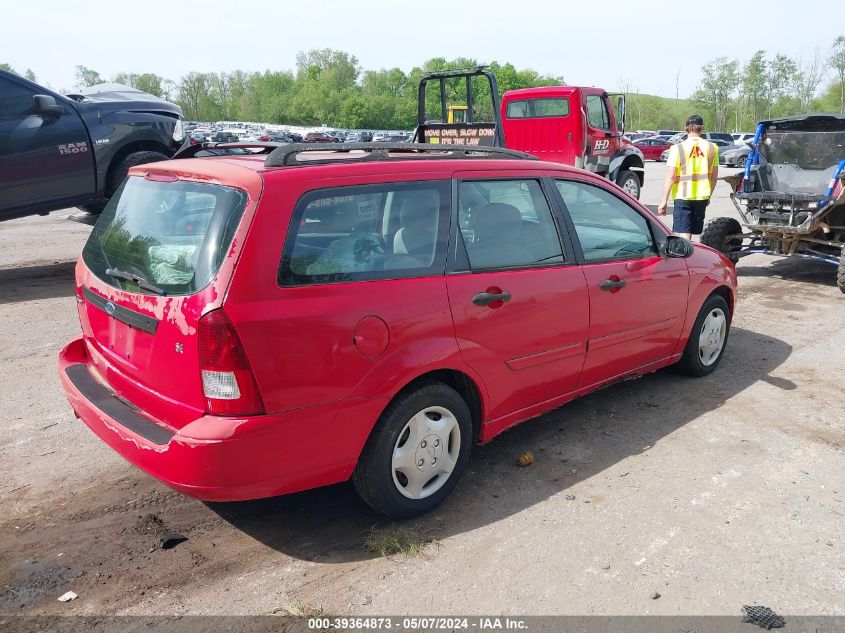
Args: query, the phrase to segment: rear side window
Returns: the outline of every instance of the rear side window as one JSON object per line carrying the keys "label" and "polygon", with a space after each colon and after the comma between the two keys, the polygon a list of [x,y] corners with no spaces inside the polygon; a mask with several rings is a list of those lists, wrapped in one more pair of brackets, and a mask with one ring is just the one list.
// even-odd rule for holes
{"label": "rear side window", "polygon": [[528,99],[508,102],[506,115],[508,119],[531,118],[565,117],[570,113],[568,98],[538,98],[536,99]]}
{"label": "rear side window", "polygon": [[194,294],[208,285],[218,271],[242,216],[247,199],[246,193],[238,189],[216,185],[183,181],[171,182],[149,181],[142,177],[130,177],[113,196],[102,213],[83,250],[83,261],[97,277],[115,287],[134,292],[151,293],[149,283],[171,295]]}
{"label": "rear side window", "polygon": [[449,227],[450,203],[450,185],[445,180],[413,183],[394,183],[345,187],[311,192],[302,198],[297,206],[286,240],[279,275],[279,284],[287,286],[429,276],[444,273]]}
{"label": "rear side window", "polygon": [[518,267],[539,267],[564,262],[559,235],[548,204],[539,182],[535,180],[504,180],[500,181],[462,181],[459,186],[459,227],[471,269],[476,270]]}

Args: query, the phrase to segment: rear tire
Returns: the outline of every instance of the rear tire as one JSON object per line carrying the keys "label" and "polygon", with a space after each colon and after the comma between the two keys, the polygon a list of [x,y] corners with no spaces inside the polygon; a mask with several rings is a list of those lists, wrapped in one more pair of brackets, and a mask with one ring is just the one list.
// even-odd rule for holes
{"label": "rear tire", "polygon": [[738,159],[737,163],[737,167],[742,168],[746,167],[745,166],[747,161],[747,157],[743,156]]}
{"label": "rear tire", "polygon": [[845,251],[844,249],[838,265],[837,276],[837,285],[841,292],[845,294]]}
{"label": "rear tire", "polygon": [[641,189],[640,182],[638,177],[634,172],[627,170],[621,170],[617,176],[616,183],[624,191],[633,197],[639,200]]}
{"label": "rear tire", "polygon": [[680,372],[693,377],[701,377],[712,373],[718,365],[726,349],[730,327],[730,315],[728,303],[721,295],[713,294],[705,301],[692,328],[681,359],[677,364],[677,368]]}
{"label": "rear tire", "polygon": [[712,220],[708,223],[703,232],[700,239],[701,243],[717,250],[727,255],[730,260],[735,262],[739,259],[736,253],[742,246],[742,240],[739,238],[731,238],[731,236],[743,233],[740,223],[736,219],[725,217],[720,217]]}
{"label": "rear tire", "polygon": [[364,448],[352,477],[353,484],[361,498],[375,510],[394,519],[408,518],[428,512],[444,500],[455,487],[468,462],[473,440],[473,431],[470,411],[464,399],[451,387],[439,382],[429,382],[396,397],[383,412]]}

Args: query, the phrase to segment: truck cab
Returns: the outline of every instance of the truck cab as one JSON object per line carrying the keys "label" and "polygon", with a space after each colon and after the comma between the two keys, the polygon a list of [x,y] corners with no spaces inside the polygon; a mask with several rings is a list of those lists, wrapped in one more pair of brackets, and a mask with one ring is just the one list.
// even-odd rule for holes
{"label": "truck cab", "polygon": [[[500,101],[495,77],[483,67],[429,73],[421,79],[419,91],[419,124],[416,141],[432,143],[502,146],[531,154],[543,160],[579,167],[610,179],[633,197],[638,198],[644,181],[644,160],[641,152],[624,138],[625,95],[611,95],[599,87],[555,86],[518,89],[505,92]],[[439,107],[441,116],[432,118],[430,113]],[[466,105],[450,104],[451,99],[461,99]],[[464,115],[462,121],[454,114],[459,107]],[[484,108],[492,99],[492,107]]]}

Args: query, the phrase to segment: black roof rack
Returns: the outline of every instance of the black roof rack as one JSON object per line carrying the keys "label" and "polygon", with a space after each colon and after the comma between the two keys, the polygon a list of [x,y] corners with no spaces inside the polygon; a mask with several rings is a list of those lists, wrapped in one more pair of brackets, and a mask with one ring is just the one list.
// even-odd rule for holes
{"label": "black roof rack", "polygon": [[236,149],[261,149],[262,151],[253,153],[258,154],[265,154],[285,144],[278,142],[204,142],[196,144],[186,144],[181,147],[171,159],[191,158],[201,151],[208,151],[221,150],[221,154],[225,154],[225,150]]}
{"label": "black roof rack", "polygon": [[[500,147],[441,144],[410,143],[292,143],[281,145],[272,150],[265,160],[265,167],[278,167],[300,165],[309,165],[342,162],[358,162],[396,160],[403,160],[415,155],[419,156],[425,154],[428,159],[453,159],[498,158],[524,160],[538,160],[535,156],[514,150]],[[364,151],[364,155],[351,155],[347,158],[306,159],[301,161],[297,158],[302,154],[313,152],[324,152],[347,153]]]}
{"label": "black roof rack", "polygon": [[811,112],[807,113],[777,118],[762,120],[760,123],[770,124],[777,123],[777,124],[789,122],[800,122],[816,120],[841,120],[845,119],[845,114],[830,112]]}

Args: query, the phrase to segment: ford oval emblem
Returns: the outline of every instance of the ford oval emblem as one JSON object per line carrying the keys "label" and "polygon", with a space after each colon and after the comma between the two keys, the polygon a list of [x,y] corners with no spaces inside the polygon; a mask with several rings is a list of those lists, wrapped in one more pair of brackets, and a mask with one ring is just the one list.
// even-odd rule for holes
{"label": "ford oval emblem", "polygon": [[116,306],[110,301],[105,304],[104,308],[107,314],[112,315],[113,315],[116,309]]}

